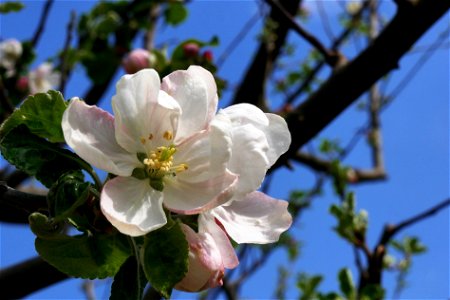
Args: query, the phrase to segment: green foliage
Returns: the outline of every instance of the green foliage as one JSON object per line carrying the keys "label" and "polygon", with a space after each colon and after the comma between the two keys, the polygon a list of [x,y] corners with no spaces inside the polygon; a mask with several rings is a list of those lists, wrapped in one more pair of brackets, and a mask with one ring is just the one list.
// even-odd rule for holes
{"label": "green foliage", "polygon": [[40,137],[48,139],[51,143],[64,142],[64,138],[61,126],[62,116],[67,106],[61,93],[56,91],[51,90],[46,93],[39,93],[28,97],[21,106],[20,108],[16,109],[6,121],[2,125],[0,129],[0,138],[2,138],[6,135],[13,129],[19,125],[23,124],[27,126],[30,132]]}
{"label": "green foliage", "polygon": [[365,286],[360,292],[359,299],[362,300],[385,299],[385,292],[383,288],[379,285],[372,284]]}
{"label": "green foliage", "polygon": [[338,275],[339,282],[341,291],[345,297],[345,299],[349,300],[356,299],[357,292],[355,288],[351,272],[348,268],[343,268],[345,269],[341,269]]}
{"label": "green foliage", "polygon": [[289,260],[293,261],[298,258],[300,250],[301,245],[299,241],[298,241],[288,232],[284,232],[280,237],[279,242],[278,240],[278,245],[287,249]]}
{"label": "green foliage", "polygon": [[56,221],[61,221],[71,216],[77,208],[84,204],[88,197],[89,191],[90,183],[84,181],[84,177],[81,171],[73,171],[62,175],[54,185],[50,189],[47,196],[50,212]]}
{"label": "green foliage", "polygon": [[111,287],[111,291],[110,300],[141,300],[143,296],[144,289],[147,283],[147,279],[141,266],[139,265],[137,260],[135,256],[130,256],[122,266],[118,272],[115,276]]}
{"label": "green foliage", "polygon": [[333,160],[331,163],[331,168],[330,172],[333,178],[333,186],[335,191],[340,197],[344,197],[346,193],[348,178],[349,167],[343,166],[339,160]]}
{"label": "green foliage", "polygon": [[166,23],[175,26],[180,24],[186,19],[188,15],[188,11],[187,10],[182,2],[169,2],[165,10],[164,11],[164,15]]}
{"label": "green foliage", "polygon": [[71,276],[91,279],[108,277],[113,276],[118,272],[121,266],[131,254],[131,250],[128,244],[126,237],[120,234],[104,234],[90,235],[86,234],[74,236],[68,236],[59,234],[54,236],[42,235],[38,236],[35,241],[35,247],[40,256],[50,264],[62,272]]}
{"label": "green foliage", "polygon": [[340,236],[347,240],[352,244],[359,245],[365,240],[365,237],[368,221],[367,211],[362,210],[358,213],[355,212],[355,197],[353,193],[349,193],[346,198],[341,205],[333,204],[330,208],[330,213],[337,218],[338,224],[334,229]]}
{"label": "green foliage", "polygon": [[343,151],[342,147],[340,145],[340,141],[337,139],[330,139],[324,138],[320,140],[319,151],[324,154],[328,155],[331,157],[335,157],[341,154]]}
{"label": "green foliage", "polygon": [[301,273],[298,278],[297,281],[297,287],[301,290],[302,294],[300,298],[300,300],[309,300],[318,297],[319,291],[318,293],[317,289],[321,282],[323,278],[322,276],[310,276],[304,273]]}
{"label": "green foliage", "polygon": [[188,44],[193,44],[198,45],[199,49],[203,47],[209,46],[213,47],[218,45],[219,41],[218,37],[214,36],[211,40],[206,42],[196,39],[189,39],[182,42],[174,49],[172,53],[171,60],[170,69],[165,70],[165,72],[161,75],[165,75],[175,70],[183,69],[187,69],[191,65],[200,65],[204,67],[213,73],[216,71],[216,67],[214,66],[199,55],[192,57],[186,57],[184,50],[184,46]]}
{"label": "green foliage", "polygon": [[4,3],[1,3],[0,6],[0,14],[6,14],[12,12],[18,12],[24,8],[24,4],[18,1],[8,1]]}
{"label": "green foliage", "polygon": [[29,129],[24,125],[20,125],[13,129],[5,136],[0,141],[0,149],[4,158],[19,169],[31,176],[35,176],[39,181],[49,188],[58,180],[61,175],[67,172],[81,170],[81,166],[84,162],[77,156],[71,152],[65,149],[61,149],[58,145],[52,143],[31,133]]}
{"label": "green foliage", "polygon": [[420,254],[426,252],[427,249],[425,245],[423,245],[417,237],[413,237],[405,236],[402,241],[391,241],[391,246],[395,249],[405,254],[409,255]]}
{"label": "green foliage", "polygon": [[151,232],[145,236],[145,242],[141,252],[141,262],[146,276],[152,287],[156,289],[160,294],[166,298],[170,298],[171,292],[175,284],[182,280],[188,269],[188,258],[189,248],[183,232],[178,222],[171,222],[162,228]]}

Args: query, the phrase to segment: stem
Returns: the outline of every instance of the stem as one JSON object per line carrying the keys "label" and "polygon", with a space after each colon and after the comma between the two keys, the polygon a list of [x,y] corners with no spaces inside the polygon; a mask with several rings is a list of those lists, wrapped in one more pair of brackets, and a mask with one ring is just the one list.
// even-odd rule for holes
{"label": "stem", "polygon": [[133,237],[129,237],[129,238],[131,241],[136,259],[137,269],[137,287],[138,291],[141,291],[141,284],[140,280],[141,276],[140,271],[140,263],[139,256],[140,258],[138,246],[135,241]]}

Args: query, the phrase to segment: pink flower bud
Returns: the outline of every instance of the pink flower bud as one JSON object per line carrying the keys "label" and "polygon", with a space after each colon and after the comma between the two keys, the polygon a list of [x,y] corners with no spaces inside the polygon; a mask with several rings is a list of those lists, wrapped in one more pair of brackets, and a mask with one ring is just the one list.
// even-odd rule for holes
{"label": "pink flower bud", "polygon": [[194,43],[186,43],[183,47],[184,55],[189,58],[193,58],[197,56],[199,52],[199,45],[198,45]]}
{"label": "pink flower bud", "polygon": [[144,49],[136,49],[132,51],[122,60],[122,64],[125,70],[128,74],[133,74],[143,69],[148,68],[151,66],[151,56],[150,52]]}
{"label": "pink flower bud", "polygon": [[185,235],[189,245],[189,268],[187,273],[181,281],[175,285],[176,289],[189,292],[197,292],[209,288],[220,286],[223,284],[222,280],[224,276],[224,271],[225,271],[220,251],[218,250],[213,238],[208,233],[198,234],[192,230],[189,226],[182,224],[182,229]]}
{"label": "pink flower bud", "polygon": [[29,88],[29,80],[27,76],[22,76],[17,80],[16,85],[16,89],[22,92],[26,92]]}
{"label": "pink flower bud", "polygon": [[208,50],[207,50],[203,53],[203,57],[206,61],[211,62],[212,62],[213,58],[213,54],[212,51]]}

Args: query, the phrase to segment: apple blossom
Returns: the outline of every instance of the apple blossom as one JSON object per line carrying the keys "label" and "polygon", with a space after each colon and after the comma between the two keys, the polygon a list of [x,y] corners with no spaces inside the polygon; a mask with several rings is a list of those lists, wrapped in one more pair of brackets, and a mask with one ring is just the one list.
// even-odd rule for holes
{"label": "apple blossom", "polygon": [[15,67],[16,63],[20,58],[23,52],[22,45],[18,40],[14,39],[8,39],[0,42],[0,67],[3,67],[6,71],[6,77],[10,77],[15,75]]}
{"label": "apple blossom", "polygon": [[[194,232],[188,225],[181,224],[184,233],[189,245],[189,268],[187,273],[183,279],[175,285],[175,289],[191,292],[197,292],[209,288],[217,287],[222,285],[225,272],[225,268],[232,269],[238,265],[238,260],[233,248],[226,234],[217,224],[212,226],[204,227],[205,222],[199,222],[199,233]],[[201,215],[200,218],[201,219],[206,217]]]}
{"label": "apple blossom", "polygon": [[60,80],[60,73],[54,70],[53,66],[54,65],[48,62],[45,62],[40,65],[34,70],[29,72],[28,77],[28,82],[30,93],[33,94],[42,92],[46,92],[59,84]]}
{"label": "apple blossom", "polygon": [[81,157],[94,166],[118,176],[106,182],[101,193],[100,206],[107,219],[121,232],[133,236],[143,235],[166,224],[166,218],[163,208],[188,214],[195,214],[227,202],[231,198],[233,189],[237,181],[237,176],[225,168],[230,156],[231,142],[229,128],[213,120],[218,100],[213,76],[201,67],[192,66],[186,71],[176,71],[165,77],[161,86],[158,74],[154,70],[146,69],[132,75],[125,75],[118,81],[116,94],[113,98],[112,103],[115,118],[108,113],[94,106],[89,106],[78,99],[73,99],[64,113],[62,123],[63,132],[67,143]]}
{"label": "apple blossom", "polygon": [[144,49],[135,49],[125,56],[122,61],[122,64],[125,70],[129,74],[133,74],[141,70],[146,68],[150,68],[156,59],[154,55],[148,51]]}

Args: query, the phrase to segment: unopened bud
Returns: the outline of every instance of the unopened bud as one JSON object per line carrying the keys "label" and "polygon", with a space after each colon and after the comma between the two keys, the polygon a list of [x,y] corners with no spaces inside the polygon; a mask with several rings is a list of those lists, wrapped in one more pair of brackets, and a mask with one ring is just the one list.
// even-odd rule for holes
{"label": "unopened bud", "polygon": [[213,58],[213,54],[212,51],[208,50],[207,50],[203,53],[203,57],[206,61],[211,62],[212,62]]}
{"label": "unopened bud", "polygon": [[183,51],[185,56],[189,58],[194,58],[198,56],[199,50],[199,45],[195,43],[185,43],[187,44],[183,45]]}
{"label": "unopened bud", "polygon": [[25,92],[28,91],[29,87],[29,81],[28,77],[24,76],[22,76],[17,80],[16,85],[16,89],[21,92]]}
{"label": "unopened bud", "polygon": [[152,63],[152,54],[148,51],[144,49],[136,49],[132,51],[122,60],[122,64],[127,74],[133,74],[143,69],[151,67]]}

